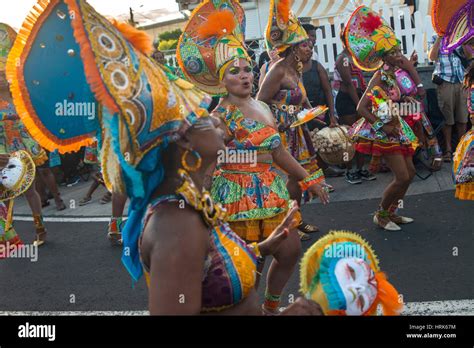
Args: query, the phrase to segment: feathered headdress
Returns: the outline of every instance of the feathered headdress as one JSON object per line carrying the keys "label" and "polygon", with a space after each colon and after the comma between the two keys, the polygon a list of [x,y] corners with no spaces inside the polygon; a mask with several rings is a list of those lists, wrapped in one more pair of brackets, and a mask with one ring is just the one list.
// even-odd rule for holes
{"label": "feathered headdress", "polygon": [[360,6],[352,14],[345,26],[344,33],[346,47],[353,58],[354,63],[363,70],[372,71],[381,67],[383,63],[382,59],[385,54],[400,44],[400,41],[397,39],[393,30],[385,20],[379,15],[366,6]]}
{"label": "feathered headdress", "polygon": [[294,14],[291,10],[292,0],[270,0],[270,6],[269,17],[266,29],[265,38],[267,49],[269,51],[276,49],[280,52],[284,51],[289,47],[307,40],[308,36],[306,32]]}
{"label": "feathered headdress", "polygon": [[232,61],[241,58],[250,61],[244,42],[245,12],[237,0],[226,0],[217,2],[206,0],[194,10],[178,43],[177,58],[179,65],[187,79],[204,91],[213,95],[221,95],[227,92],[221,83],[225,70]]}

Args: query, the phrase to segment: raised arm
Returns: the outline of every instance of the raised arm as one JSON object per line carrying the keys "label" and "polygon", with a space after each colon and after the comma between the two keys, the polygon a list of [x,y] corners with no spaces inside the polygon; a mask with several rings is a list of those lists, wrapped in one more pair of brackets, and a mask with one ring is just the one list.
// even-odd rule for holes
{"label": "raised arm", "polygon": [[434,43],[434,44],[429,51],[428,56],[430,60],[431,61],[435,61],[438,59],[440,47],[443,38],[442,36],[438,36]]}

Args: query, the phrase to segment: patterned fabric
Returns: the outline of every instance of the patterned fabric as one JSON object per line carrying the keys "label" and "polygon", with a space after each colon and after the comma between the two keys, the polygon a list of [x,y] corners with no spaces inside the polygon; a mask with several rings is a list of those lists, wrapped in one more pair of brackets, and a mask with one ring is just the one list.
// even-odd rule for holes
{"label": "patterned fabric", "polygon": [[[226,223],[219,226],[209,229],[209,239],[210,247],[204,263],[204,269],[202,285],[202,312],[216,312],[234,306],[246,298],[255,285],[256,277],[256,264],[257,259],[254,253],[245,243],[242,239],[238,237]],[[150,204],[143,226],[145,227],[148,220],[151,215],[157,209],[159,205],[165,202],[177,201],[182,197],[176,196],[168,196],[166,197],[160,197]],[[148,285],[150,284],[149,271],[145,265],[143,265]]]}
{"label": "patterned fabric", "polygon": [[267,51],[271,51],[272,49],[276,49],[281,53],[291,46],[309,40],[306,32],[300,23],[298,19],[291,10],[291,0],[271,0],[270,5],[269,18],[267,24],[265,35],[265,39]]}
{"label": "patterned fabric", "polygon": [[[381,127],[373,125],[365,118],[360,119],[348,130],[348,135],[352,140],[356,142],[356,151],[366,154],[370,154],[377,157],[386,154],[395,153],[399,153],[405,156],[412,156],[418,145],[416,137],[409,125],[399,115],[391,115],[392,119],[391,123],[398,129],[398,133],[394,135],[392,134],[388,135],[383,131]],[[386,95],[390,96],[394,102],[398,102],[401,95],[397,86],[390,86],[385,85],[387,91]],[[374,92],[379,87],[377,86],[371,91]],[[393,92],[394,88],[398,90],[398,93]],[[375,108],[375,102],[373,99],[373,108]]]}
{"label": "patterned fabric", "polygon": [[[352,83],[356,89],[359,89],[363,91],[367,88],[367,85],[364,78],[362,70],[355,65],[352,61],[349,61],[349,65],[351,73],[351,79]],[[334,75],[335,89],[339,89],[340,84],[342,81],[342,77],[336,67],[334,71]],[[344,57],[347,59],[350,57]]]}
{"label": "patterned fabric", "polygon": [[[212,95],[222,95],[226,93],[225,87],[221,83],[221,76],[228,63],[237,58],[250,59],[247,53],[244,42],[245,20],[245,12],[236,0],[205,0],[193,11],[184,31],[179,40],[177,51],[177,59],[180,67],[186,78],[202,90]],[[203,27],[210,24],[214,27],[205,30],[207,38],[202,36]],[[218,16],[224,14],[224,18],[213,19],[213,16]],[[230,18],[225,18],[225,12],[231,12]],[[235,23],[225,23],[230,20]]]}
{"label": "patterned fabric", "polygon": [[6,102],[0,102],[0,153],[5,154],[15,152],[19,150],[24,150],[29,153],[36,165],[39,166],[45,163],[48,159],[46,152],[41,148],[35,140],[33,140],[21,121],[14,108],[13,104]]}
{"label": "patterned fabric", "polygon": [[[447,82],[454,83],[460,83],[463,81],[465,73],[465,69],[462,64],[461,59],[454,53],[448,54],[444,54],[440,51],[437,59],[435,63],[435,68],[432,75],[435,75]],[[434,35],[429,43],[430,47],[433,46],[437,38],[437,35]],[[463,54],[462,50],[458,49],[455,51],[462,56]]]}
{"label": "patterned fabric", "polygon": [[94,165],[92,164],[97,164],[99,163],[98,152],[98,143],[97,141],[92,144],[93,145],[87,146],[85,147],[84,158],[84,163]]}
{"label": "patterned fabric", "polygon": [[[415,132],[418,131],[424,132],[427,143],[423,144],[429,158],[442,157],[442,151],[440,147],[432,125],[425,111],[423,100],[417,94],[417,88],[409,73],[401,69],[395,72],[397,83],[403,95],[412,96],[420,103],[421,111],[419,115],[403,115],[405,120]],[[414,121],[414,116],[419,116],[419,120]]]}
{"label": "patterned fabric", "polygon": [[[229,222],[238,222],[257,221],[257,223],[244,223],[245,229],[240,223],[235,231],[243,238],[249,241],[255,241],[270,234],[274,230],[269,228],[279,224],[284,217],[288,208],[289,194],[283,179],[272,165],[268,163],[225,163],[220,165],[214,175],[211,193],[215,201],[223,205],[227,210]],[[242,150],[255,151],[256,155],[270,153],[281,144],[280,136],[274,128],[257,121],[245,117],[239,109],[233,106],[226,108],[218,106],[215,111],[220,114],[233,138],[227,146],[232,150]],[[266,220],[275,218],[274,223]]]}
{"label": "patterned fabric", "polygon": [[6,68],[6,64],[8,55],[12,47],[17,35],[13,28],[6,24],[0,22],[0,72],[4,72]]}
{"label": "patterned fabric", "polygon": [[295,90],[281,90],[271,99],[278,101],[277,104],[272,104],[272,111],[278,125],[283,125],[288,128],[283,132],[279,132],[284,146],[290,153],[310,174],[319,169],[316,158],[316,153],[313,146],[309,130],[306,124],[298,127],[290,128],[288,127],[297,120],[297,114],[302,108],[302,104],[306,98],[306,92],[301,80]]}
{"label": "patterned fabric", "polygon": [[474,87],[470,87],[470,96],[468,99],[468,106],[471,116],[471,122],[473,126],[461,139],[456,149],[453,160],[453,170],[456,186],[455,197],[462,200],[474,200],[474,107]]}
{"label": "patterned fabric", "polygon": [[393,30],[385,20],[369,8],[365,6],[359,6],[353,13],[345,26],[345,32],[346,46],[351,55],[354,59],[354,63],[363,70],[372,71],[376,70],[382,66],[382,58],[387,52],[400,45],[400,41],[397,39]]}

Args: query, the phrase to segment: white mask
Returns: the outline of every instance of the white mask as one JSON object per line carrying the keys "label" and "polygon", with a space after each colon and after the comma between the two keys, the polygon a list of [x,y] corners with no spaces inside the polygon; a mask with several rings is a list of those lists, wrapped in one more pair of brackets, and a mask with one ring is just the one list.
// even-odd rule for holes
{"label": "white mask", "polygon": [[360,316],[368,310],[374,302],[377,295],[377,285],[374,272],[364,260],[359,258],[345,258],[338,261],[335,268],[335,272],[336,278],[343,292],[346,302],[346,314],[351,315]]}
{"label": "white mask", "polygon": [[13,189],[18,183],[22,179],[22,175],[24,167],[24,165],[19,158],[10,158],[8,163],[6,167],[1,171],[1,184],[8,189]]}

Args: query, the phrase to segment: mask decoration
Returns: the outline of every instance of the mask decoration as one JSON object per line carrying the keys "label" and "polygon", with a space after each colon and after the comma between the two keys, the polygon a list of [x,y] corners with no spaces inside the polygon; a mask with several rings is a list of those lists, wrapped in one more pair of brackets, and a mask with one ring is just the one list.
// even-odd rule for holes
{"label": "mask decoration", "polygon": [[363,70],[368,71],[373,71],[379,69],[383,64],[382,57],[388,52],[400,45],[400,41],[397,39],[393,30],[389,25],[380,15],[373,11],[369,7],[363,6],[359,6],[352,14],[345,26],[345,43],[356,65]]}
{"label": "mask decoration", "polygon": [[373,250],[367,242],[355,233],[343,231],[331,231],[330,233],[316,242],[305,254],[302,260],[300,269],[301,291],[307,298],[316,302],[322,307],[325,315],[347,315],[351,316],[376,315],[378,305],[382,306],[383,315],[398,315],[403,307],[403,303],[399,301],[399,296],[396,290],[387,280],[385,275],[380,271],[379,262]]}
{"label": "mask decoration", "polygon": [[13,199],[24,193],[30,187],[34,180],[35,174],[35,165],[30,155],[25,151],[21,150],[11,154],[8,164],[1,171],[0,184],[0,201],[3,201]]}

